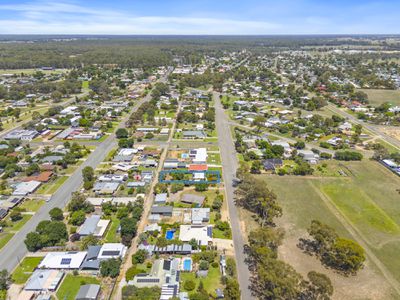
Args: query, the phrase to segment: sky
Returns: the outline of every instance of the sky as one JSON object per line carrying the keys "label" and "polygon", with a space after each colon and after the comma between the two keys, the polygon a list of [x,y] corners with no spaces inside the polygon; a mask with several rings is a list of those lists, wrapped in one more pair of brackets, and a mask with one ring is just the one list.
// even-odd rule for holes
{"label": "sky", "polygon": [[103,0],[0,0],[0,34],[77,34],[168,35],[258,35],[281,34],[400,34],[400,0],[371,1],[373,0],[214,0]]}

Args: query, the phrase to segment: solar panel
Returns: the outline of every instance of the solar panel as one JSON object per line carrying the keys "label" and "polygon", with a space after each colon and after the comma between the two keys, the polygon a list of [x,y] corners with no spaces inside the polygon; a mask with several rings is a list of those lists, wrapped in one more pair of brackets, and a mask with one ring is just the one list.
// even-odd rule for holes
{"label": "solar panel", "polygon": [[207,233],[209,237],[212,237],[212,227],[207,227]]}
{"label": "solar panel", "polygon": [[70,258],[62,258],[61,263],[61,265],[69,265],[70,264],[72,259]]}
{"label": "solar panel", "polygon": [[157,278],[141,278],[136,280],[138,281],[136,282],[141,283],[158,283],[160,280]]}
{"label": "solar panel", "polygon": [[110,250],[106,250],[102,252],[102,256],[118,256],[120,255],[120,251]]}

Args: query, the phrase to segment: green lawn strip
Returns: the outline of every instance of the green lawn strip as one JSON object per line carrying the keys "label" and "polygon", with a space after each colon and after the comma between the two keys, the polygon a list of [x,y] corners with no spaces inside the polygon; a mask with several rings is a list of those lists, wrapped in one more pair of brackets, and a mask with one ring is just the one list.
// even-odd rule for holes
{"label": "green lawn strip", "polygon": [[8,232],[6,233],[0,233],[0,249],[4,247],[14,235],[13,233],[8,233]]}
{"label": "green lawn strip", "polygon": [[64,279],[56,294],[58,299],[67,300],[74,300],[79,290],[81,285],[90,284],[99,284],[99,280],[93,277],[78,276],[74,276],[70,274],[68,274]]}
{"label": "green lawn strip", "polygon": [[43,258],[41,257],[25,257],[13,273],[12,275],[12,279],[14,283],[19,284],[24,284],[29,278],[34,270],[39,264],[40,262]]}
{"label": "green lawn strip", "polygon": [[33,215],[29,214],[24,214],[22,217],[22,219],[14,223],[15,222],[11,223],[14,225],[11,227],[6,228],[7,230],[12,231],[18,231],[24,226],[26,222],[28,222],[30,218],[32,218]]}
{"label": "green lawn strip", "polygon": [[204,282],[203,283],[204,288],[210,293],[215,294],[215,290],[218,288],[222,288],[222,285],[220,281],[220,274],[219,267],[215,268],[211,266],[210,266],[207,277],[203,278],[196,278],[196,276],[195,272],[181,272],[181,276],[182,288],[183,291],[187,291],[184,287],[184,283],[189,280],[191,280],[196,283],[196,287],[194,291],[198,288],[200,281]]}
{"label": "green lawn strip", "polygon": [[62,186],[69,177],[67,176],[63,176],[59,177],[56,181],[51,187],[48,191],[49,194],[52,194],[56,192],[60,186]]}
{"label": "green lawn strip", "polygon": [[111,221],[112,221],[110,226],[109,227],[106,235],[105,240],[107,243],[115,243],[120,242],[120,238],[117,232],[117,230],[120,224],[120,220],[118,218],[114,217],[112,217]]}

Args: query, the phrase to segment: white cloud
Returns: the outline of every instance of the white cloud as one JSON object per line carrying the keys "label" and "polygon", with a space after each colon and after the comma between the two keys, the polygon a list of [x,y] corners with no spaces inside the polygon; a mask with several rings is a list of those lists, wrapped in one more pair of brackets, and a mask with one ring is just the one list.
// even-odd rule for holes
{"label": "white cloud", "polygon": [[263,34],[275,31],[279,29],[280,25],[273,23],[258,21],[235,20],[231,19],[179,17],[157,16],[136,16],[132,14],[116,11],[97,10],[66,2],[57,3],[40,1],[22,4],[0,5],[0,11],[12,11],[18,15],[16,18],[0,20],[0,33],[3,34]]}

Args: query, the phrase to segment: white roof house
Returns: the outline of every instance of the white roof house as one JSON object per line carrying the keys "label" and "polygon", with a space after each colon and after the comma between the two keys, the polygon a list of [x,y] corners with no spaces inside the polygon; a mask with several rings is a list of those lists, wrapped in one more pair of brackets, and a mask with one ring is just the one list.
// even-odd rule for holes
{"label": "white roof house", "polygon": [[181,225],[180,228],[179,236],[179,240],[183,241],[184,242],[188,242],[193,239],[197,240],[200,246],[201,245],[208,245],[212,240],[212,226],[208,225],[209,226],[187,225]]}
{"label": "white roof house", "polygon": [[18,196],[24,196],[35,191],[41,184],[41,182],[32,180],[34,181],[22,182],[18,183],[15,187],[15,190],[13,191],[13,195]]}
{"label": "white roof house", "polygon": [[198,148],[190,151],[190,155],[192,158],[193,163],[200,163],[198,164],[206,163],[207,161],[208,154],[207,153],[207,149],[205,148]]}
{"label": "white roof house", "polygon": [[98,259],[120,258],[124,257],[127,250],[127,247],[120,243],[107,243],[103,244],[100,250],[98,257]]}
{"label": "white roof house", "polygon": [[76,252],[78,251],[73,251],[69,252],[51,252],[47,254],[37,268],[50,269],[79,269],[87,254],[87,251]]}

